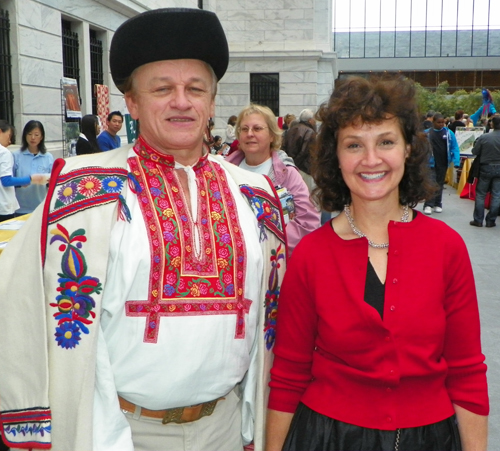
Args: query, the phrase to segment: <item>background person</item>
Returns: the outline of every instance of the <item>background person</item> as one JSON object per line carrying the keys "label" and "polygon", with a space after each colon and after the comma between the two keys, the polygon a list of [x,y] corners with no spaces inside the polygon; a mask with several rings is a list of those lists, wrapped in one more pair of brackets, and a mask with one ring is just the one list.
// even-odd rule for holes
{"label": "background person", "polygon": [[226,143],[230,146],[235,141],[236,137],[235,130],[235,126],[237,118],[237,116],[233,115],[231,116],[230,116],[227,123],[226,132],[226,136],[225,143]]}
{"label": "background person", "polygon": [[316,122],[313,111],[309,109],[303,109],[299,116],[299,122],[291,126],[288,131],[283,146],[283,150],[291,157],[298,168],[307,175],[310,175],[310,159],[311,151],[315,143],[316,137]]}
{"label": "background person", "polygon": [[478,227],[482,227],[484,218],[485,200],[487,192],[491,189],[491,198],[490,209],[486,217],[486,227],[495,227],[498,214],[500,210],[500,116],[493,116],[491,120],[493,127],[493,132],[481,135],[475,142],[472,152],[477,158],[481,158],[480,163],[480,171],[476,189],[475,206],[472,220],[469,225]]}
{"label": "background person", "polygon": [[99,147],[102,151],[106,151],[121,147],[121,138],[117,135],[121,129],[123,124],[123,114],[119,111],[112,111],[108,116],[106,122],[107,126],[107,130],[102,131],[97,138],[97,140]]}
{"label": "background person", "polygon": [[101,152],[97,140],[97,135],[99,134],[100,128],[98,117],[94,115],[86,115],[82,117],[81,126],[81,132],[78,139],[76,143],[76,154],[79,155],[96,153]]}
{"label": "background person", "polygon": [[14,157],[14,176],[22,178],[32,176],[35,174],[44,174],[44,183],[38,184],[33,183],[26,186],[16,187],[16,196],[20,206],[16,213],[18,215],[24,215],[32,212],[45,200],[47,193],[47,182],[48,182],[54,161],[52,154],[47,152],[45,144],[45,132],[42,122],[35,120],[31,120],[26,123],[22,133],[22,144],[21,148],[13,153]]}
{"label": "background person", "polygon": [[[313,205],[309,197],[309,191],[292,160],[281,148],[281,131],[278,126],[275,115],[268,107],[252,104],[243,109],[238,116],[236,124],[236,137],[239,141],[240,149],[228,156],[226,160],[239,166],[244,169],[268,176],[278,190],[278,193],[283,200],[282,205],[286,205],[286,199],[289,199],[287,208],[288,218],[286,229],[287,233],[288,252],[289,256],[302,237],[319,227],[319,212]],[[287,188],[280,192],[279,188]]]}
{"label": "background person", "polygon": [[28,185],[32,183],[46,183],[46,176],[39,174],[35,174],[31,176],[21,177],[14,177],[13,174],[14,159],[13,154],[6,148],[11,144],[15,144],[15,128],[5,120],[0,120],[0,222],[14,218],[16,216],[15,212],[19,207],[15,193],[15,186]]}
{"label": "background person", "polygon": [[432,152],[429,163],[431,170],[431,174],[439,188],[431,199],[425,199],[423,211],[425,215],[431,215],[433,211],[440,214],[443,210],[442,197],[447,170],[451,163],[457,168],[460,166],[460,150],[454,133],[449,130],[444,124],[444,116],[437,112],[433,117],[433,124],[431,128],[424,130],[427,134],[431,147]]}
{"label": "background person", "polygon": [[466,127],[466,125],[464,121],[463,120],[464,116],[464,112],[461,108],[455,112],[454,117],[454,121],[449,125],[449,129],[454,133],[455,133],[457,127]]}
{"label": "background person", "polygon": [[398,449],[408,451],[429,450],[486,451],[488,399],[484,356],[481,351],[479,316],[473,273],[465,244],[459,234],[442,222],[431,219],[412,209],[434,188],[428,177],[428,145],[419,120],[414,83],[401,77],[377,80],[352,77],[338,82],[329,101],[318,113],[323,125],[319,137],[314,173],[321,206],[326,211],[345,211],[302,240],[294,251],[282,285],[275,357],[271,375],[267,438],[267,450],[309,450],[377,451]]}

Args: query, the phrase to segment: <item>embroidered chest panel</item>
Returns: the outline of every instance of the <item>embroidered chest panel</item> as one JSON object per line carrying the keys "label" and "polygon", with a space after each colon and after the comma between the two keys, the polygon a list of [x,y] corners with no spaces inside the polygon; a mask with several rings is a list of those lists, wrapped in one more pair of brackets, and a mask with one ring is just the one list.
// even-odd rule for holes
{"label": "embroidered chest panel", "polygon": [[132,156],[128,161],[131,172],[140,187],[137,194],[149,238],[151,257],[151,272],[147,301],[127,301],[126,306],[126,315],[146,317],[145,342],[156,343],[161,316],[231,314],[236,314],[236,327],[235,338],[243,338],[245,333],[244,315],[249,311],[251,301],[244,299],[244,287],[246,260],[244,240],[237,214],[236,206],[224,171],[218,164],[205,159],[194,167],[197,189],[197,217],[194,221],[176,173],[173,167],[159,162],[153,153],[146,158]]}

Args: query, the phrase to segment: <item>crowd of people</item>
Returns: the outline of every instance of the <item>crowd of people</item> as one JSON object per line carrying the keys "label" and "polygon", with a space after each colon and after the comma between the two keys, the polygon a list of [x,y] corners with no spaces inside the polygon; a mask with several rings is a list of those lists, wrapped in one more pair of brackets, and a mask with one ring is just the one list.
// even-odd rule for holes
{"label": "crowd of people", "polygon": [[[0,369],[0,424],[4,443],[11,448],[112,451],[241,450],[412,450],[486,451],[489,408],[485,358],[481,349],[479,315],[474,278],[466,246],[458,233],[427,215],[441,211],[444,174],[450,164],[459,165],[457,140],[441,114],[432,112],[425,127],[419,117],[414,82],[399,76],[337,80],[331,97],[315,112],[307,108],[285,117],[281,129],[271,108],[253,103],[228,119],[225,136],[212,136],[217,84],[227,71],[230,49],[217,15],[202,9],[166,8],[142,13],[124,22],[115,32],[110,47],[110,68],[114,83],[123,94],[132,119],[140,121],[140,134],[135,143],[123,146],[118,135],[124,121],[120,112],[111,112],[102,133],[96,115],[83,116],[76,157],[54,162],[45,147],[43,124],[30,120],[23,130],[21,151],[12,154],[7,148],[15,139],[14,127],[0,120],[0,219],[30,211],[31,217],[2,253],[0,265]],[[480,138],[474,149],[486,149],[491,143]],[[500,118],[493,117],[494,138],[500,130]],[[321,211],[330,217],[320,225]],[[423,202],[425,215],[414,207]]]}

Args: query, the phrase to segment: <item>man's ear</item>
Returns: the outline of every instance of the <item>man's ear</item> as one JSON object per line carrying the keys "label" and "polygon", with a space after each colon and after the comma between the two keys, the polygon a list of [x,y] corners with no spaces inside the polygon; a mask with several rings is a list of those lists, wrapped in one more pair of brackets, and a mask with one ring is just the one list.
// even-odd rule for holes
{"label": "man's ear", "polygon": [[124,96],[127,107],[129,112],[131,116],[134,120],[138,120],[139,119],[138,114],[138,109],[137,105],[135,101],[135,97],[132,91],[128,91]]}

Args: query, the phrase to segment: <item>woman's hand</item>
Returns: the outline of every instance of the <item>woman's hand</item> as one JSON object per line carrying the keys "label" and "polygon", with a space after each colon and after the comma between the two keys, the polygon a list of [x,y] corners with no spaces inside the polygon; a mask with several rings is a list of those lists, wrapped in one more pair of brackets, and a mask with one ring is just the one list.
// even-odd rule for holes
{"label": "woman's hand", "polygon": [[462,444],[462,451],[487,451],[488,426],[488,418],[489,417],[475,414],[453,403],[458,423],[458,427]]}
{"label": "woman's hand", "polygon": [[283,412],[270,409],[267,410],[266,432],[266,440],[265,451],[281,451],[293,417],[292,413]]}
{"label": "woman's hand", "polygon": [[50,179],[50,174],[32,174],[31,177],[31,184],[40,185],[44,185],[48,183]]}

